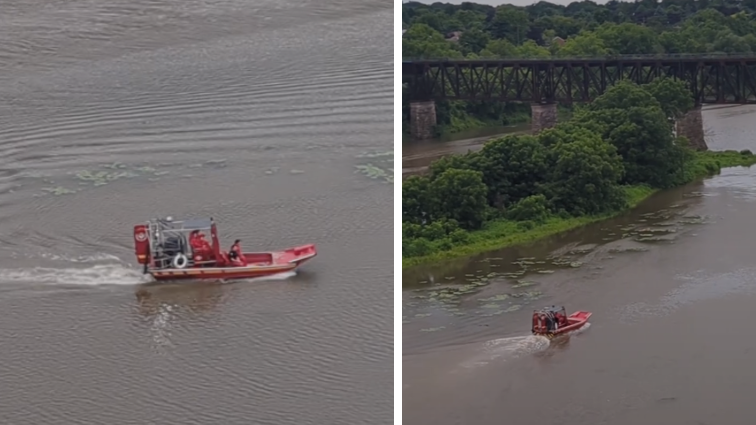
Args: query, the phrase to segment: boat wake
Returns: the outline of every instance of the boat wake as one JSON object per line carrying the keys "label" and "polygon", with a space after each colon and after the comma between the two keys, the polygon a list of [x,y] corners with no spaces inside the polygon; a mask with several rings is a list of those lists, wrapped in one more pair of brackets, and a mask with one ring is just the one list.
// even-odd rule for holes
{"label": "boat wake", "polygon": [[566,333],[566,336],[573,336],[581,334],[586,331],[590,328],[591,324],[590,322],[586,322],[584,325],[577,329],[573,331]]}
{"label": "boat wake", "polygon": [[[156,282],[153,278],[148,275],[143,274],[141,268],[136,268],[124,262],[116,256],[108,254],[98,254],[90,256],[70,256],[45,253],[33,255],[13,255],[16,262],[29,266],[12,268],[0,269],[0,283],[7,284],[31,284],[77,286],[94,286],[117,285],[132,286]],[[233,280],[227,282],[253,282],[283,280],[296,276],[296,271],[289,271],[273,275],[255,278]]]}
{"label": "boat wake", "polygon": [[487,341],[482,344],[480,352],[461,363],[460,366],[467,369],[479,367],[487,365],[493,361],[504,361],[518,358],[524,355],[533,354],[547,349],[550,345],[550,341],[547,337],[532,335],[527,336],[513,337],[496,339]]}
{"label": "boat wake", "polygon": [[150,282],[151,278],[140,271],[125,266],[121,264],[100,264],[87,267],[57,268],[51,267],[35,267],[23,269],[0,269],[0,282],[9,283],[22,283],[52,285],[88,286],[115,285],[136,285]]}
{"label": "boat wake", "polygon": [[290,278],[296,276],[297,272],[295,271],[289,271],[285,272],[271,275],[254,278],[244,279],[240,279],[229,281],[232,282],[255,282],[270,281],[285,280]]}
{"label": "boat wake", "polygon": [[[24,269],[0,269],[0,282],[11,283],[22,283],[52,285],[87,286],[122,285],[132,286],[155,282],[149,275],[145,275],[140,271],[121,264],[99,264],[88,267],[64,268],[42,267],[36,267]],[[221,283],[236,282],[234,283],[285,280],[296,275],[296,272],[291,271],[274,275],[256,278],[226,281],[220,280]]]}

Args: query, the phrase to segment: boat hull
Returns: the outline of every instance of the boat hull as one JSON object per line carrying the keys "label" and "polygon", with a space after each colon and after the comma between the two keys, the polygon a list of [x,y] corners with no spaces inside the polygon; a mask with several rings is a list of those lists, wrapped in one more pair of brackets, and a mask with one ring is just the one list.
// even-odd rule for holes
{"label": "boat hull", "polygon": [[572,332],[581,328],[587,323],[592,314],[591,312],[581,311],[576,311],[567,317],[568,325],[551,332],[539,333],[541,332],[532,332],[536,335],[547,336],[545,337],[552,338],[560,335],[564,335],[570,332]]}
{"label": "boat hull", "polygon": [[[283,251],[259,253],[243,253],[244,257],[248,260],[248,265],[242,266],[209,267],[171,268],[147,271],[156,281],[195,280],[225,280],[258,278],[293,271],[303,264],[317,255],[315,245],[304,245],[299,247],[291,248]],[[259,259],[267,259],[260,263]]]}

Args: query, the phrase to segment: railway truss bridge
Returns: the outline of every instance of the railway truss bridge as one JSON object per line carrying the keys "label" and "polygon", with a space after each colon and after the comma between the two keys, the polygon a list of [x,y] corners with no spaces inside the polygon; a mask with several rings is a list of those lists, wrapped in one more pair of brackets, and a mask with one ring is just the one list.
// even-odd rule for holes
{"label": "railway truss bridge", "polygon": [[662,76],[685,80],[697,105],[676,123],[678,134],[686,136],[694,147],[706,149],[701,112],[701,106],[705,104],[756,104],[756,54],[740,55],[723,55],[676,55],[620,56],[593,58],[514,59],[451,60],[445,59],[404,59],[402,65],[403,86],[410,103],[410,133],[414,139],[432,138],[436,119],[435,100],[526,102],[531,104],[532,121],[531,127],[534,132],[554,126],[557,121],[557,103],[590,102],[619,80],[627,79],[642,85]]}

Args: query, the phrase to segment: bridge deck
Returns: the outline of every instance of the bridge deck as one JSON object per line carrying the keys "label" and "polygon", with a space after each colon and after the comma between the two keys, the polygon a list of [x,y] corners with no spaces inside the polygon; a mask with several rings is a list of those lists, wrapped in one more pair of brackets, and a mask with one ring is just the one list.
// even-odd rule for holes
{"label": "bridge deck", "polygon": [[628,79],[642,85],[663,76],[686,81],[697,103],[741,104],[756,103],[756,54],[740,55],[643,55],[583,58],[522,58],[461,60],[451,59],[403,59],[403,83],[408,85],[410,100],[490,100],[536,102],[589,102],[619,80]]}

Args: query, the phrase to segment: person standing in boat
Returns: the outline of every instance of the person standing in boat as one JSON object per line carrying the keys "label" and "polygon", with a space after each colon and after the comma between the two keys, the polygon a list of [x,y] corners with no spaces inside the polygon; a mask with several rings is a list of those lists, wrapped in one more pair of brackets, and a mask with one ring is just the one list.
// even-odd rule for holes
{"label": "person standing in boat", "polygon": [[212,248],[208,242],[204,239],[205,235],[198,230],[194,230],[190,235],[190,245],[195,256],[195,261],[200,261],[207,260],[211,259],[212,255]]}
{"label": "person standing in boat", "polygon": [[243,256],[240,244],[241,240],[236,239],[230,249],[229,254],[229,258],[233,266],[246,266],[246,262]]}

